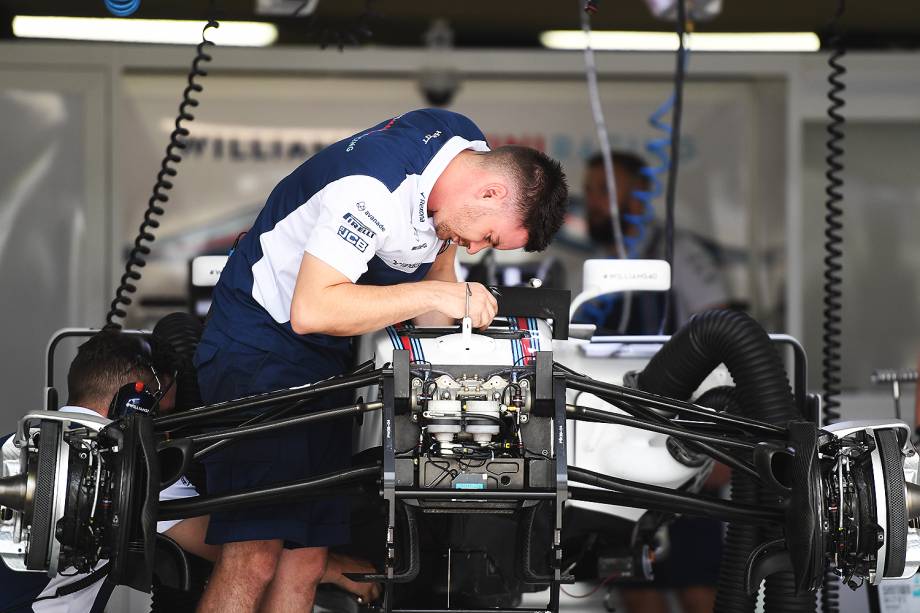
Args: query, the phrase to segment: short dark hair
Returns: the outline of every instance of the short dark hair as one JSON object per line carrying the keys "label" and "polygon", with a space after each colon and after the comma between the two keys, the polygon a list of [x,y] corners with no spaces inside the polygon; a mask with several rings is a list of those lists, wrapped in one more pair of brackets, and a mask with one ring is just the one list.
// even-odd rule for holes
{"label": "short dark hair", "polygon": [[518,191],[516,207],[522,218],[524,226],[528,233],[528,241],[524,248],[528,251],[543,251],[562,225],[568,202],[568,189],[565,175],[560,164],[542,152],[529,147],[517,145],[508,145],[497,148],[486,155],[489,161],[493,161],[512,177]]}
{"label": "short dark hair", "polygon": [[[625,151],[612,151],[611,154],[614,166],[623,170],[634,179],[645,182],[649,179],[642,172],[648,165],[644,159],[636,153]],[[601,152],[597,152],[587,159],[586,164],[587,168],[603,167],[603,156]]]}
{"label": "short dark hair", "polygon": [[91,403],[109,401],[122,386],[135,381],[149,381],[153,375],[151,364],[161,376],[170,377],[174,375],[174,360],[167,348],[132,335],[124,334],[117,329],[107,328],[95,334],[80,346],[68,372],[68,404],[81,406]]}

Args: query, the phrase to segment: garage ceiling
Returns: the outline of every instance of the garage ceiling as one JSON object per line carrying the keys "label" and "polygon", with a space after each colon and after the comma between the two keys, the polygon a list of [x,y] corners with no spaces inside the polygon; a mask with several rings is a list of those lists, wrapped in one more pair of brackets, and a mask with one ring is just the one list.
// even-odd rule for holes
{"label": "garage ceiling", "polygon": [[[578,27],[578,0],[495,1],[469,0],[322,0],[313,19],[273,18],[280,30],[279,45],[315,44],[321,39],[335,43],[336,34],[360,31],[362,23],[369,23],[373,32],[372,42],[383,45],[421,46],[423,34],[434,17],[445,17],[454,29],[456,45],[462,47],[537,47],[539,33],[548,29],[572,29]],[[836,5],[836,0],[773,0],[757,2],[750,0],[724,0],[722,14],[713,21],[698,26],[699,31],[822,31]],[[852,47],[870,49],[900,49],[920,47],[920,15],[915,0],[884,0],[880,3],[851,1],[844,20]],[[108,16],[101,0],[0,0],[0,32],[9,37],[9,18],[16,14],[90,16]],[[652,19],[643,0],[602,0],[593,25],[599,29],[640,30],[667,30],[670,24]],[[205,0],[142,0],[137,18],[204,18],[212,2]],[[255,0],[219,0],[215,3],[218,17],[270,20],[254,13]]]}

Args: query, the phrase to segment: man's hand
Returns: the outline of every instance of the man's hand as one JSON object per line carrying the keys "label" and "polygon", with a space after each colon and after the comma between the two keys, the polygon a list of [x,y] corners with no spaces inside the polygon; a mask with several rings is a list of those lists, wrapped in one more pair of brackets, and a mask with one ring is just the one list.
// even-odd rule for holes
{"label": "man's hand", "polygon": [[[498,308],[496,299],[486,287],[479,283],[468,283],[432,282],[437,284],[437,291],[442,295],[443,299],[438,301],[437,310],[452,319],[459,320],[468,315],[471,319],[473,328],[482,329],[487,328],[496,315]],[[467,304],[467,287],[469,287],[469,313],[466,312]]]}

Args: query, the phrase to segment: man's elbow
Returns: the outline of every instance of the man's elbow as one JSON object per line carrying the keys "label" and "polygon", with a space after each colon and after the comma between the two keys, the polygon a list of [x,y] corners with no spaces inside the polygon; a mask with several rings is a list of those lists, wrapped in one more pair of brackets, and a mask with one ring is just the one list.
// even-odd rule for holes
{"label": "man's elbow", "polygon": [[290,316],[290,323],[293,331],[299,335],[303,335],[322,332],[323,325],[318,319],[315,314],[309,312],[303,309],[292,308]]}
{"label": "man's elbow", "polygon": [[290,321],[293,332],[299,335],[318,334],[324,334],[334,336],[350,336],[358,333],[353,327],[336,320],[334,316],[323,315],[316,310],[309,310],[292,308]]}

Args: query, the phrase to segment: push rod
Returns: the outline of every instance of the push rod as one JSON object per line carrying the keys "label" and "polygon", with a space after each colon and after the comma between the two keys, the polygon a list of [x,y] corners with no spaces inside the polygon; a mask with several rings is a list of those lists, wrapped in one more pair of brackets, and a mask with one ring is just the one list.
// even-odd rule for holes
{"label": "push rod", "polygon": [[782,515],[751,505],[742,506],[722,501],[707,501],[701,504],[699,500],[693,502],[661,501],[657,496],[640,496],[611,491],[576,487],[569,487],[569,499],[627,507],[677,513],[726,521],[759,524],[774,524],[782,522]]}
{"label": "push rod", "polygon": [[756,447],[755,443],[713,435],[693,432],[673,425],[657,424],[636,418],[578,405],[566,405],[566,412],[574,419],[578,419],[583,416],[587,417],[593,421],[622,425],[668,435],[678,438],[695,441],[711,443],[745,450],[752,450]]}
{"label": "push rod", "polygon": [[[756,480],[762,481],[761,477],[751,465],[737,458],[722,450],[703,442],[689,442],[689,446],[737,470],[746,474]],[[608,394],[602,390],[589,390],[593,393],[636,417],[642,418],[668,426],[671,422],[670,419],[650,409],[623,402],[609,398]]]}
{"label": "push rod", "polygon": [[[265,422],[269,422],[282,417],[287,414],[298,411],[308,405],[313,400],[309,398],[292,404],[271,408],[246,420],[241,424],[235,425],[235,427],[243,427]],[[202,457],[230,445],[233,441],[225,439],[226,440],[220,440],[195,453],[195,458]],[[366,373],[379,372],[383,371],[373,371],[374,360],[368,360],[361,364],[356,369],[344,376],[352,377]]]}
{"label": "push rod", "polygon": [[[308,423],[358,415],[383,408],[382,402],[373,402],[369,403],[361,403],[318,411],[311,413],[264,423],[241,426],[218,431],[199,434],[186,437],[196,444],[224,440],[232,440],[252,436],[290,427],[299,426]],[[199,459],[211,451],[212,446],[195,453],[194,458]]]}
{"label": "push rod", "polygon": [[775,425],[725,413],[719,413],[692,403],[665,397],[638,390],[600,382],[588,377],[578,377],[566,375],[566,384],[567,388],[598,394],[603,394],[622,401],[635,403],[649,408],[693,415],[716,421],[720,421],[743,429],[755,429],[773,434],[785,435],[785,429]]}
{"label": "push rod", "polygon": [[[308,405],[311,400],[306,399],[287,406],[282,406],[268,410],[242,423],[241,425],[249,425],[256,423],[270,421],[296,411]],[[375,364],[374,360],[368,360],[360,365],[354,370],[344,375],[350,377],[366,373],[373,372],[373,368]]]}
{"label": "push rod", "polygon": [[548,609],[546,608],[533,609],[529,608],[525,609],[520,608],[506,609],[458,609],[453,608],[449,609],[394,609],[392,613],[547,613]]}
{"label": "push rod", "polygon": [[363,374],[335,378],[320,382],[299,387],[275,391],[196,408],[176,414],[160,417],[153,420],[154,428],[159,431],[168,430],[181,425],[187,425],[207,418],[242,410],[260,408],[281,403],[299,401],[340,390],[357,388],[378,382],[383,370],[379,369]]}
{"label": "push rod", "polygon": [[681,492],[671,489],[609,476],[585,469],[569,466],[568,473],[569,481],[606,489],[652,501],[656,501],[662,504],[691,505],[701,509],[705,508],[742,514],[754,519],[770,522],[783,522],[784,514],[783,509],[752,505],[746,505],[698,495]]}
{"label": "push rod", "polygon": [[546,608],[533,609],[529,608],[525,609],[521,608],[505,609],[458,609],[453,608],[449,609],[394,609],[392,613],[547,613],[548,609]]}
{"label": "push rod", "polygon": [[279,500],[299,497],[307,495],[332,496],[345,485],[349,485],[355,482],[372,478],[380,478],[381,464],[375,464],[326,474],[304,480],[283,482],[260,488],[230,494],[192,497],[161,502],[158,508],[157,519],[162,520],[181,519],[208,514],[215,511],[233,509],[246,506],[257,506],[275,502]]}
{"label": "push rod", "polygon": [[[806,410],[807,406],[807,360],[804,348],[797,339],[787,334],[769,334],[770,340],[779,345],[787,345],[792,349],[794,377],[793,385],[796,402],[803,417],[807,417]],[[652,335],[632,336],[614,335],[612,336],[595,336],[591,342],[655,345],[661,345],[666,343],[670,340],[670,336],[664,335]],[[557,362],[557,366],[571,374],[580,374]]]}
{"label": "push rod", "polygon": [[463,500],[467,499],[474,500],[536,500],[555,499],[557,494],[551,491],[492,490],[470,490],[448,489],[396,489],[396,498],[403,499],[436,499]]}

